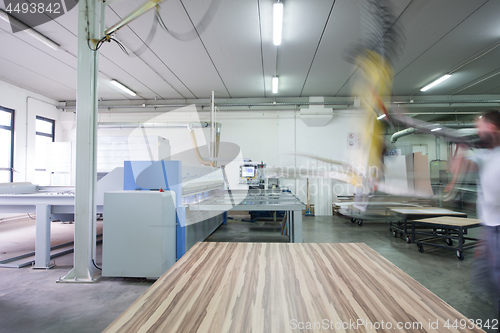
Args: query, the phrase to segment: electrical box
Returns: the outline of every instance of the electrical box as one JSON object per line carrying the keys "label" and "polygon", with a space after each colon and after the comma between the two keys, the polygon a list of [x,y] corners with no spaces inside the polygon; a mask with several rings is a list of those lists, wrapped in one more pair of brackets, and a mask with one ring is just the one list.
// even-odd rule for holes
{"label": "electrical box", "polygon": [[430,173],[431,183],[434,184],[448,184],[450,175],[449,174],[448,162],[444,160],[434,160],[430,162]]}

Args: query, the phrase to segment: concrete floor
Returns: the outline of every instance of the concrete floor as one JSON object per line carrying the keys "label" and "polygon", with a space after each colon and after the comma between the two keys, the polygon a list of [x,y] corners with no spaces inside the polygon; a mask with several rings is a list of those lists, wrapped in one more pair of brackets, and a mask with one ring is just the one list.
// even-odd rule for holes
{"label": "concrete floor", "polygon": [[[44,270],[0,268],[0,332],[17,333],[17,332],[58,333],[100,332],[104,329],[155,281],[142,279],[114,278],[102,278],[96,284],[59,284],[55,282],[58,277],[63,276],[72,268],[72,254],[56,258],[56,268]],[[469,318],[483,320],[497,318],[493,306],[472,296],[469,290],[469,276],[473,255],[472,250],[465,251],[465,261],[458,261],[453,251],[427,248],[424,253],[419,253],[414,244],[408,244],[400,238],[393,238],[386,223],[365,222],[362,228],[345,219],[335,217],[304,217],[303,237],[305,242],[364,242],[448,303]],[[279,235],[280,227],[276,222],[243,222],[239,220],[230,220],[228,224],[220,227],[207,241],[278,242],[287,240]],[[101,262],[99,252],[97,263]],[[3,246],[0,242],[0,254]]]}

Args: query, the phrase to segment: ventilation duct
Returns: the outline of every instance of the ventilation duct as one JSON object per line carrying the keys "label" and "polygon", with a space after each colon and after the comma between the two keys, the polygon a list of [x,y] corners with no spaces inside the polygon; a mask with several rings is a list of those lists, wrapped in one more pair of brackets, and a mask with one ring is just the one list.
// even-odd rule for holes
{"label": "ventilation duct", "polygon": [[333,117],[333,108],[327,108],[323,105],[324,101],[324,97],[309,97],[310,105],[308,109],[300,109],[300,119],[309,127],[322,127],[326,125]]}
{"label": "ventilation duct", "polygon": [[[452,128],[473,128],[475,127],[475,123],[469,123],[461,122],[463,123],[457,122],[442,122],[440,123],[435,123],[429,124],[429,127],[438,127],[442,125],[443,127]],[[397,132],[392,135],[391,137],[391,141],[392,143],[396,142],[399,138],[418,132],[418,130],[412,127]]]}

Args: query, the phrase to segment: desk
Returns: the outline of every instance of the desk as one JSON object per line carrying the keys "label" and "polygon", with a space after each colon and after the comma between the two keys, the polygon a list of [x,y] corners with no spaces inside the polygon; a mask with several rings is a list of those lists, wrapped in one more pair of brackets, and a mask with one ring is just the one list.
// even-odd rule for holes
{"label": "desk", "polygon": [[461,217],[466,218],[467,214],[446,209],[442,208],[432,207],[407,207],[403,208],[395,207],[388,207],[387,210],[402,219],[395,223],[390,220],[390,231],[394,233],[394,237],[398,237],[398,231],[401,236],[406,236],[407,243],[411,243],[412,239],[408,231],[407,224],[407,220],[412,220],[436,217],[444,216],[448,216]]}
{"label": "desk", "polygon": [[[366,245],[362,244],[221,243],[197,243],[103,332],[121,332],[304,332],[300,327],[308,322],[320,332],[321,325],[328,325],[328,331],[348,332],[363,332],[372,325],[389,325],[394,328],[377,331],[394,332],[399,322],[403,325],[414,325],[413,332],[484,332],[478,328],[449,330],[444,327],[447,321],[452,322],[466,318],[457,311]],[[360,324],[356,329],[338,329],[352,322]],[[429,329],[429,321],[440,329]]]}
{"label": "desk", "polygon": [[[467,230],[473,228],[480,226],[480,220],[476,219],[451,217],[449,216],[439,217],[416,220],[412,221],[412,238],[418,249],[422,253],[425,251],[423,245],[427,245],[447,249],[456,250],[457,258],[462,261],[464,258],[463,250],[474,246],[478,239],[463,236],[467,234]],[[446,245],[439,243],[433,243],[437,240],[445,240]],[[427,237],[419,239],[416,238],[416,235],[422,235]],[[417,231],[416,228],[419,226],[426,230]],[[465,240],[474,241],[467,244],[468,245],[464,245]],[[457,246],[454,246],[454,241],[456,241]]]}

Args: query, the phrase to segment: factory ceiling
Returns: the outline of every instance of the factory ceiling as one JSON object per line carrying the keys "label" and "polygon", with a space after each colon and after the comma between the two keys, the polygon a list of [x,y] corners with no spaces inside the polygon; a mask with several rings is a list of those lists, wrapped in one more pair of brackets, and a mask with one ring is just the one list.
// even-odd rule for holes
{"label": "factory ceiling", "polygon": [[[300,107],[311,96],[324,96],[334,109],[352,107],[351,89],[361,70],[352,60],[352,49],[361,43],[373,49],[381,40],[366,38],[370,27],[362,13],[361,0],[283,0],[284,10],[282,44],[276,47],[272,41],[273,0],[168,0],[161,4],[160,13],[168,31],[155,24],[153,10],[117,32],[115,36],[126,48],[130,54],[124,53],[116,42],[104,43],[99,52],[99,98],[112,104],[116,101],[140,105],[154,101],[159,104],[172,104],[185,102],[206,103],[213,90],[217,100],[227,103],[270,106],[274,102],[292,102],[290,108]],[[397,36],[392,46],[398,48],[393,62],[394,72],[393,99],[421,112],[475,112],[500,106],[500,0],[394,0],[390,8],[389,27]],[[77,35],[78,5],[57,19],[36,27],[37,31],[60,45],[60,50],[52,50],[24,32],[12,33],[8,23],[0,20],[0,79],[70,105],[76,98],[77,66]],[[105,27],[109,27],[139,6],[143,0],[124,0],[107,5]],[[134,98],[120,91],[109,82],[114,78],[138,93]],[[447,73],[452,75],[448,80],[425,92],[419,89]],[[276,75],[280,80],[278,94],[271,93],[271,78]]]}

